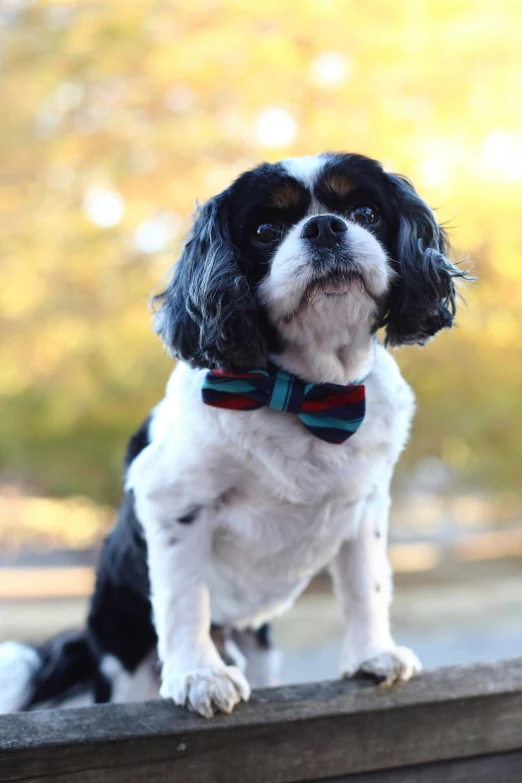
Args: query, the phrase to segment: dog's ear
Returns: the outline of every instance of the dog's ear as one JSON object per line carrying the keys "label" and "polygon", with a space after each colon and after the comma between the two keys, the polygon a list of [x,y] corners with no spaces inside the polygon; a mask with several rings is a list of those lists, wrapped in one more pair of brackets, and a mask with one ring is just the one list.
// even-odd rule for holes
{"label": "dog's ear", "polygon": [[240,268],[239,255],[230,238],[228,220],[229,191],[225,191],[201,206],[197,213],[181,257],[175,265],[171,281],[165,290],[153,298],[153,305],[156,310],[155,329],[171,353],[196,367],[218,368],[234,370],[249,369],[265,365],[267,360],[265,340],[261,325],[261,319],[254,291]]}
{"label": "dog's ear", "polygon": [[447,258],[448,242],[444,231],[437,222],[430,208],[418,195],[409,181],[398,175],[388,175],[399,218],[399,228],[394,242],[392,260],[397,274],[392,283],[383,324],[386,328],[386,343],[394,346],[408,344],[423,344],[442,329],[451,327],[456,313],[456,299],[455,278],[466,278],[466,273],[456,268]]}

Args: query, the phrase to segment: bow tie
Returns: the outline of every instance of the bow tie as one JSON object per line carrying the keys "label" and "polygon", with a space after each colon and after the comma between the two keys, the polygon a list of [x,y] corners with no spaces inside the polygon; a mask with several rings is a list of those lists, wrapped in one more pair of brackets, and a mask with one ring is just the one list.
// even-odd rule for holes
{"label": "bow tie", "polygon": [[257,370],[241,373],[214,370],[207,373],[202,386],[202,399],[205,404],[222,409],[245,411],[266,407],[296,415],[312,434],[329,443],[341,444],[355,433],[363,421],[365,413],[365,386],[356,382],[346,386],[327,383],[322,384],[306,383],[295,376],[272,366],[269,371]]}

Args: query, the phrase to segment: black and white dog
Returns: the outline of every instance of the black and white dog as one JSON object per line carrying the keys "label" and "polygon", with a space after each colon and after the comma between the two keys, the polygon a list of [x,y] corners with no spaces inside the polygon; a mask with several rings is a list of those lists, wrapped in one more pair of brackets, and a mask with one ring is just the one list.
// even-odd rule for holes
{"label": "black and white dog", "polygon": [[[125,494],[116,525],[104,544],[86,631],[57,639],[40,649],[9,642],[0,646],[0,712],[61,703],[82,692],[93,701],[130,701],[159,695],[208,717],[249,698],[250,686],[272,682],[268,621],[288,608],[316,573],[329,566],[345,619],[345,639],[340,672],[346,678],[363,671],[387,682],[406,680],[421,669],[416,654],[392,641],[389,620],[392,581],[386,550],[390,487],[394,466],[407,440],[415,399],[393,359],[376,338],[378,329],[384,327],[388,345],[421,344],[454,321],[457,278],[466,276],[448,261],[446,239],[432,212],[404,177],[385,173],[378,162],[356,154],[323,154],[263,165],[243,175],[200,209],[167,289],[155,298],[155,328],[170,351],[181,360],[170,378],[165,396],[129,444],[125,473]],[[246,373],[274,366],[307,383],[347,385],[364,378],[367,414],[357,432],[340,446],[326,442],[306,429],[297,415],[265,407],[247,411],[210,407],[202,402],[201,386],[209,368]]]}

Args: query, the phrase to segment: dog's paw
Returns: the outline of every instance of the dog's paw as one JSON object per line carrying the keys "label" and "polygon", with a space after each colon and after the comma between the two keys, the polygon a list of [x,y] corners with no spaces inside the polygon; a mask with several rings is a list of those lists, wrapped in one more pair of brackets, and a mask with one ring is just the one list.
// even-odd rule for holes
{"label": "dog's paw", "polygon": [[207,718],[211,718],[216,713],[222,712],[229,714],[240,700],[248,701],[250,694],[250,688],[242,672],[236,666],[228,666],[220,668],[200,668],[175,676],[164,676],[159,694],[164,698],[170,698],[178,705],[183,706]]}
{"label": "dog's paw", "polygon": [[405,647],[397,646],[374,654],[357,664],[351,664],[347,667],[343,667],[342,678],[349,678],[361,675],[371,676],[386,685],[390,685],[398,681],[406,682],[422,670],[422,665],[413,651]]}

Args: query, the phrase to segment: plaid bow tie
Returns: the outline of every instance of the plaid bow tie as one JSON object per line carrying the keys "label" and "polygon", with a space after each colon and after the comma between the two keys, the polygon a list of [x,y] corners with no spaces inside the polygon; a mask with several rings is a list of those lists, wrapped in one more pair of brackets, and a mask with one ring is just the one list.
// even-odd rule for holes
{"label": "plaid bow tie", "polygon": [[208,371],[202,386],[202,399],[205,404],[224,409],[245,411],[258,409],[264,406],[297,415],[306,428],[314,435],[332,444],[341,444],[355,433],[363,421],[365,413],[365,386],[358,382],[345,386],[327,383],[323,384],[305,383],[293,375],[274,367],[269,371],[255,370],[239,374],[218,370]]}

